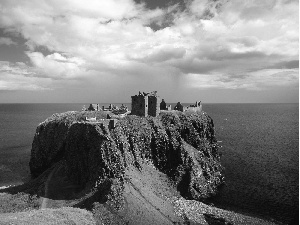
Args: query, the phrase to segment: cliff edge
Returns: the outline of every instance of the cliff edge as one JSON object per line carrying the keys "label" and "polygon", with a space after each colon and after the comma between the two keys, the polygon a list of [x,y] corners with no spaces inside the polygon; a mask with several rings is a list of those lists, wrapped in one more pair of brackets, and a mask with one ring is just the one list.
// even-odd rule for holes
{"label": "cliff edge", "polygon": [[80,112],[69,112],[61,114],[56,114],[49,118],[38,126],[35,135],[32,146],[30,165],[30,171],[35,178],[60,160],[65,160],[67,173],[74,182],[82,187],[95,187],[100,184],[106,179],[111,178],[123,179],[126,168],[130,166],[140,169],[146,164],[152,164],[160,171],[166,174],[176,185],[181,194],[185,197],[199,200],[215,194],[217,188],[222,182],[222,169],[214,132],[213,121],[206,113],[190,114],[179,112],[163,112],[157,117],[147,117],[129,116],[115,120],[115,127],[110,127],[104,113],[98,113],[96,122],[86,122]]}
{"label": "cliff edge", "polygon": [[[32,146],[30,164],[31,180],[25,184],[0,190],[0,222],[19,224],[37,224],[46,220],[51,224],[57,221],[75,224],[89,223],[94,224],[145,224],[202,224],[206,225],[225,224],[276,224],[269,222],[220,209],[198,202],[216,194],[218,187],[223,183],[222,168],[215,137],[213,120],[204,112],[196,112],[163,111],[156,117],[141,117],[130,115],[123,118],[115,117],[108,112],[93,112],[70,112],[55,114],[44,121],[37,127]],[[28,215],[34,215],[34,218],[29,219]],[[69,207],[77,208],[72,211]]]}

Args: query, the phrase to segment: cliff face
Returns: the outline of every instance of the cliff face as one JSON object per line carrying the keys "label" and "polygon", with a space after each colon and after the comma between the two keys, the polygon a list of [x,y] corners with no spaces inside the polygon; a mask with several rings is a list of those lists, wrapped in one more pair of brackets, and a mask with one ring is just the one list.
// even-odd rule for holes
{"label": "cliff face", "polygon": [[[185,197],[195,199],[200,199],[208,197],[216,192],[216,188],[222,183],[222,169],[219,158],[218,149],[214,134],[213,120],[205,113],[189,114],[178,112],[168,112],[162,113],[157,117],[146,117],[128,116],[119,120],[114,128],[110,128],[102,123],[98,122],[81,122],[85,115],[81,112],[69,112],[52,116],[38,126],[32,146],[30,169],[33,176],[38,176],[57,161],[65,160],[68,175],[71,179],[82,187],[93,187],[101,185],[107,179],[115,178],[122,182],[127,168],[134,167],[142,171],[145,164],[152,165],[173,180],[181,194]],[[103,114],[98,114],[97,118],[105,118]]]}

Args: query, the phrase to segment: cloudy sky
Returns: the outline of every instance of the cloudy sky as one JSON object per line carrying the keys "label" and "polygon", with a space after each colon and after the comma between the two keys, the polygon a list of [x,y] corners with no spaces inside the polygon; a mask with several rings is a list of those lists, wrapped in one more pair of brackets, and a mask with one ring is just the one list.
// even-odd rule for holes
{"label": "cloudy sky", "polygon": [[167,102],[193,102],[197,100],[208,103],[273,102],[299,102],[299,0],[93,0],[86,1],[78,0],[0,0],[0,103],[13,102],[31,103],[40,102],[61,102],[80,103],[97,102],[102,103],[115,102],[130,102],[130,96],[142,91],[148,92],[156,89]]}

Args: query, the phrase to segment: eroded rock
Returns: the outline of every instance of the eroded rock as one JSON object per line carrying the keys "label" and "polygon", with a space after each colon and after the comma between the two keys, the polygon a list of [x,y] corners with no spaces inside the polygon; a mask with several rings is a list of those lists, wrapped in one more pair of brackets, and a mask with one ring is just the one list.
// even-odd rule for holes
{"label": "eroded rock", "polygon": [[56,162],[62,159],[66,160],[68,174],[73,181],[83,187],[96,187],[101,184],[107,179],[114,179],[123,180],[125,169],[130,165],[142,170],[144,164],[153,164],[157,169],[166,174],[174,181],[183,196],[193,199],[200,199],[208,197],[216,193],[216,189],[223,181],[222,171],[214,131],[213,120],[206,114],[201,112],[193,114],[178,112],[165,112],[156,117],[148,117],[128,116],[118,120],[114,128],[110,129],[104,121],[93,122],[83,122],[81,112],[68,112],[51,117],[38,126],[33,143],[30,165],[31,173],[36,177]]}

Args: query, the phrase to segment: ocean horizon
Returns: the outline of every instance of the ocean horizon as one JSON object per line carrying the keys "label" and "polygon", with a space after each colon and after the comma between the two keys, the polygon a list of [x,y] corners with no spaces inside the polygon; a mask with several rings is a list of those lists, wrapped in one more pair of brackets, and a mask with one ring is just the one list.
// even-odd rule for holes
{"label": "ocean horizon", "polygon": [[[283,221],[294,216],[298,213],[299,189],[299,103],[203,103],[203,110],[211,116],[214,122],[217,140],[221,146],[219,150],[221,154],[221,163],[224,167],[225,183],[220,189],[219,194],[210,200],[215,206],[258,217]],[[67,111],[80,111],[84,104],[87,108],[89,104],[81,103],[34,103],[30,104],[24,103],[5,103],[0,105],[0,186],[4,186],[21,184],[29,174],[29,168],[28,164],[31,147],[36,127],[47,118],[55,113],[61,113]],[[130,111],[131,103],[123,103],[128,106]],[[109,103],[98,103],[107,107]],[[111,103],[120,106],[122,103]],[[188,105],[193,103],[183,103]]]}

